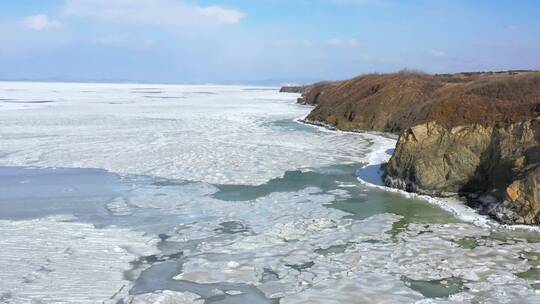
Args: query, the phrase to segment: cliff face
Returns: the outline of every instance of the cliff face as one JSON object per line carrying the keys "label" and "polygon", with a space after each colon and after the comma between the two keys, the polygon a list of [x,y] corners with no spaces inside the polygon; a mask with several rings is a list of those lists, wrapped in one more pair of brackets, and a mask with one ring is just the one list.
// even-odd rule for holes
{"label": "cliff face", "polygon": [[489,214],[503,222],[510,223],[540,224],[540,120],[531,120],[502,126],[490,126],[472,125],[447,129],[433,122],[420,125],[407,129],[400,137],[395,151],[386,168],[385,184],[409,191],[441,196],[459,194],[463,194],[469,202],[483,213]]}
{"label": "cliff face", "polygon": [[501,73],[468,73],[433,76],[409,73],[365,76],[346,81],[316,85],[305,91],[299,102],[315,105],[307,120],[325,123],[346,130],[368,130],[389,132],[400,134],[395,152],[385,170],[385,181],[387,185],[410,191],[439,196],[462,195],[473,207],[506,223],[540,224],[540,98],[540,73],[505,72]]}
{"label": "cliff face", "polygon": [[476,176],[478,168],[490,144],[493,128],[476,125],[464,127],[458,127],[448,130],[433,121],[407,129],[399,138],[395,151],[386,168],[386,184],[412,192],[419,192],[432,195],[453,195],[457,193]]}

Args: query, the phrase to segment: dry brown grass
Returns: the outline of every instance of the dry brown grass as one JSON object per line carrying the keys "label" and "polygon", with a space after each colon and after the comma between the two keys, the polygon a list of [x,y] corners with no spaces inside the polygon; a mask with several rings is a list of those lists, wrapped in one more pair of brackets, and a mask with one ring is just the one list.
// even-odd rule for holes
{"label": "dry brown grass", "polygon": [[304,94],[307,102],[318,105],[308,118],[334,124],[346,129],[362,129],[393,132],[397,133],[406,128],[427,121],[436,121],[447,127],[459,125],[477,123],[486,125],[513,122],[540,116],[540,72],[509,71],[497,72],[462,73],[447,75],[429,75],[421,72],[407,70],[390,74],[373,74],[363,75],[349,80],[318,85],[314,86]]}

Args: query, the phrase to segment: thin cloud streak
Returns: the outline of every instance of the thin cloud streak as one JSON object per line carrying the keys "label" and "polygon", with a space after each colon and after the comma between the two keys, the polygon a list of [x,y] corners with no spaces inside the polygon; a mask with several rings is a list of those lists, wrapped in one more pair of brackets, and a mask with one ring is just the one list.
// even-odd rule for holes
{"label": "thin cloud streak", "polygon": [[84,18],[106,22],[132,25],[149,26],[169,28],[181,28],[206,27],[238,24],[245,15],[242,11],[237,10],[214,5],[212,6],[204,6],[189,4],[183,1],[159,0],[66,0],[61,10],[63,15],[67,17],[75,17]]}

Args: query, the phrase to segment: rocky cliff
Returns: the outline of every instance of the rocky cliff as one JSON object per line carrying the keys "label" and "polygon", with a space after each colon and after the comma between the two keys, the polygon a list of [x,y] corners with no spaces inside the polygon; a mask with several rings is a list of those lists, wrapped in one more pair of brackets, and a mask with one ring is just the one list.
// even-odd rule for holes
{"label": "rocky cliff", "polygon": [[400,137],[394,154],[386,167],[385,183],[390,186],[410,191],[439,196],[460,195],[481,212],[492,216],[505,223],[540,224],[540,118],[512,124],[492,126],[472,125],[455,127],[448,129],[434,122],[423,124],[407,129]]}
{"label": "rocky cliff", "polygon": [[299,102],[315,105],[315,109],[308,115],[307,120],[328,124],[344,130],[367,130],[389,132],[400,135],[395,152],[385,170],[385,181],[388,186],[439,196],[459,195],[467,200],[473,207],[506,223],[540,224],[540,118],[540,72],[514,72],[492,73],[464,73],[449,75],[429,75],[408,72],[388,75],[368,75],[345,81],[315,85],[305,90]]}

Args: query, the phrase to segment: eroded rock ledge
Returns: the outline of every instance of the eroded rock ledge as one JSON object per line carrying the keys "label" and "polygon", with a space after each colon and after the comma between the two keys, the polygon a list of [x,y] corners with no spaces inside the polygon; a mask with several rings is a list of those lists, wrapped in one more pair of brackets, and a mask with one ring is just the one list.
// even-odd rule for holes
{"label": "eroded rock ledge", "polygon": [[540,72],[510,71],[509,72],[467,73],[448,75],[428,75],[417,73],[402,73],[382,75],[367,75],[345,81],[319,84],[303,88],[303,95],[297,102],[316,106],[306,119],[345,130],[362,130],[387,132],[400,135],[395,152],[385,170],[385,181],[387,185],[409,191],[438,196],[460,196],[482,213],[488,214],[504,223],[513,224],[540,224]]}
{"label": "eroded rock ledge", "polygon": [[400,136],[396,149],[385,170],[385,183],[389,186],[415,192],[438,196],[460,195],[481,212],[490,215],[504,223],[513,224],[540,224],[540,118],[503,126],[487,126],[477,125],[461,126],[448,129],[432,122],[409,128]]}

